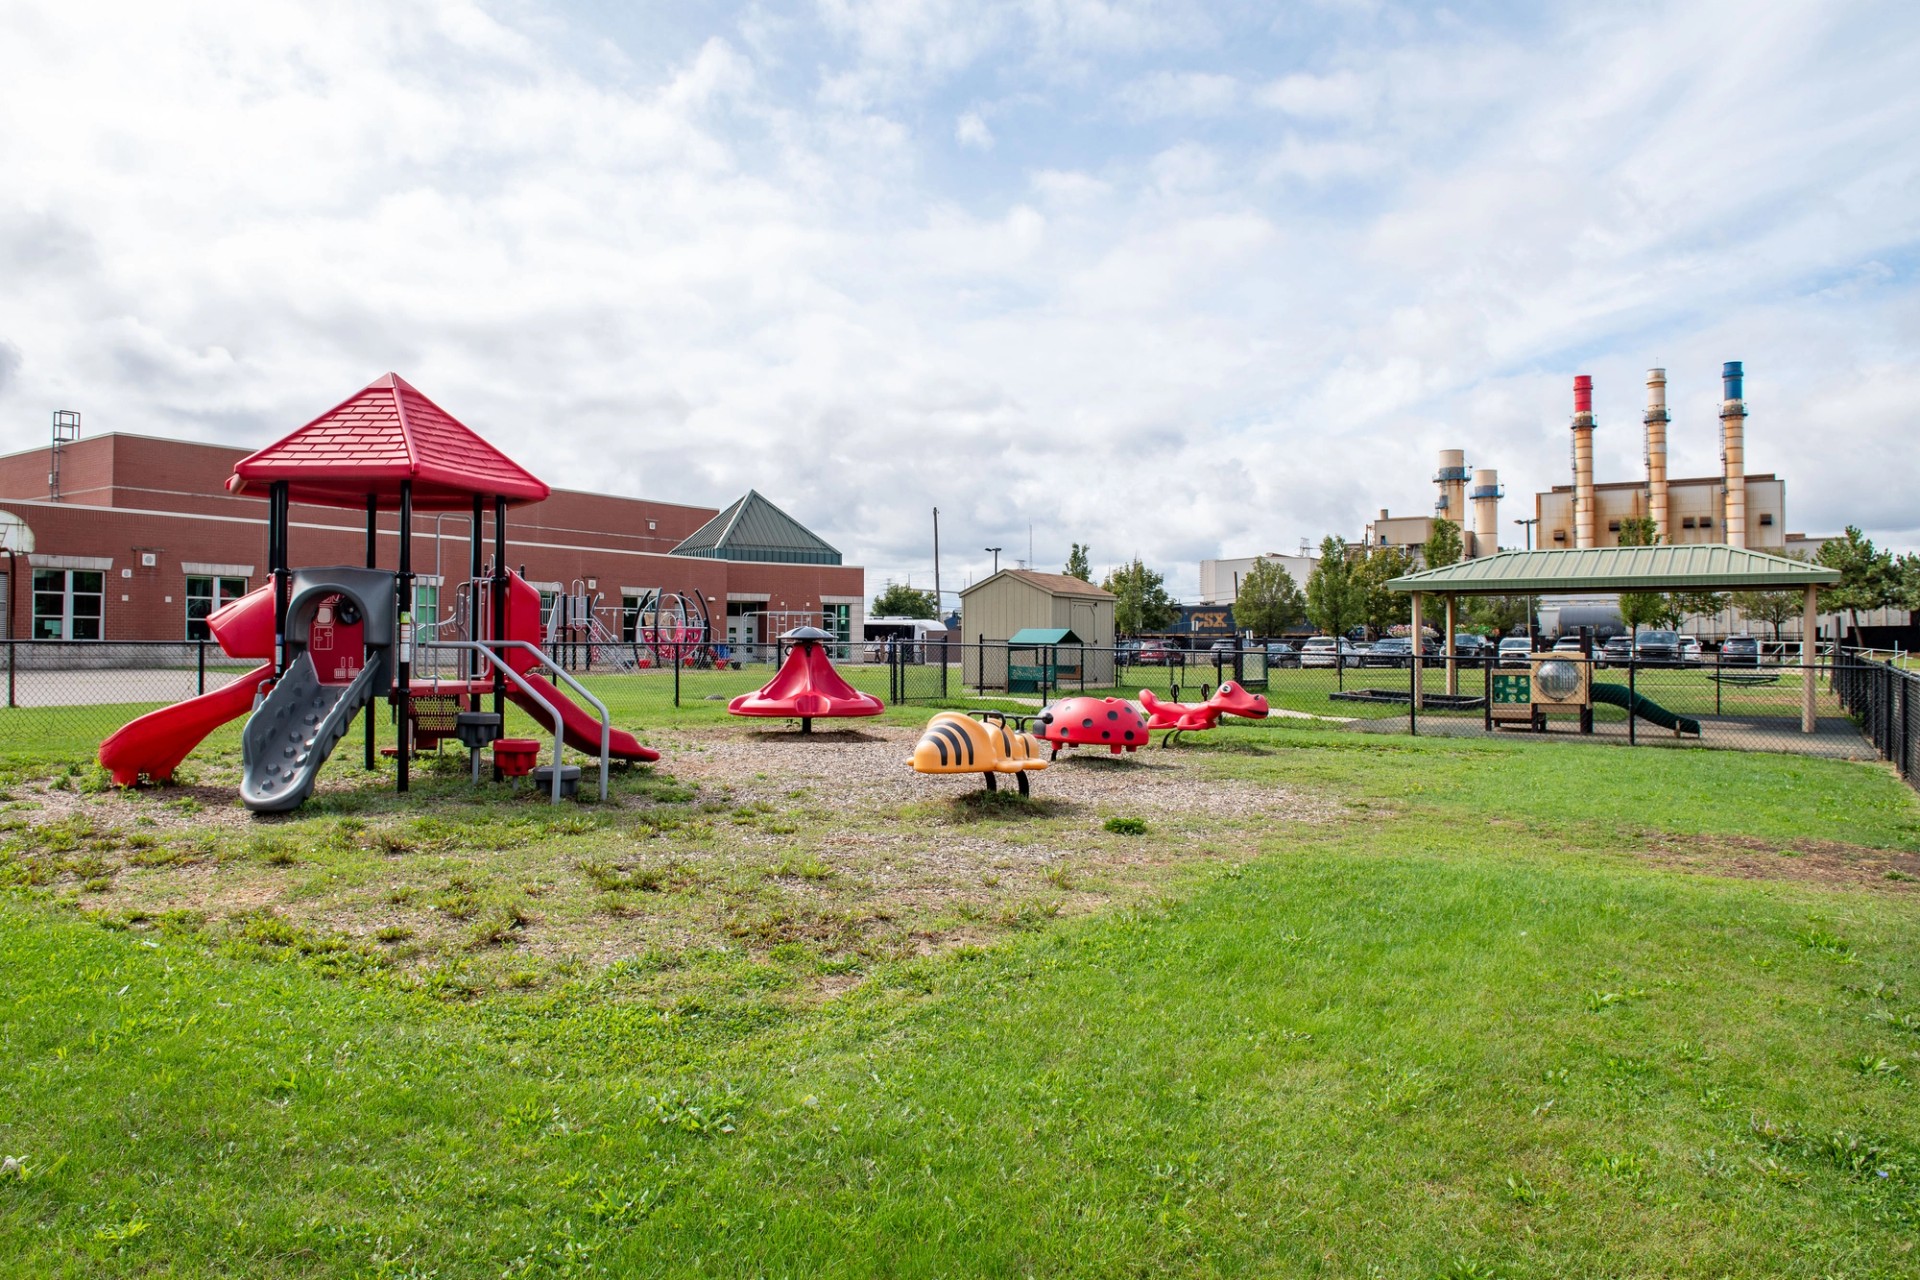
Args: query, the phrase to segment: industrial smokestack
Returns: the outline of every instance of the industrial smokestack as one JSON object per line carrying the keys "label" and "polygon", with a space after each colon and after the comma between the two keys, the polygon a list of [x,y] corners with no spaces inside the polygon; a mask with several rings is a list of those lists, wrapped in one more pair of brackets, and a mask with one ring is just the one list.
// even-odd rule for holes
{"label": "industrial smokestack", "polygon": [[1465,496],[1467,472],[1464,450],[1440,450],[1438,456],[1438,469],[1434,478],[1439,490],[1434,508],[1436,517],[1451,520],[1465,530],[1467,523]]}
{"label": "industrial smokestack", "polygon": [[1720,413],[1723,437],[1723,468],[1725,488],[1724,528],[1726,545],[1742,548],[1746,547],[1746,492],[1744,468],[1744,420],[1746,413],[1743,396],[1743,371],[1741,362],[1731,361],[1723,364],[1723,401]]}
{"label": "industrial smokestack", "polygon": [[1574,381],[1574,412],[1571,424],[1573,447],[1575,547],[1589,548],[1594,546],[1595,509],[1593,479],[1592,439],[1595,422],[1592,407],[1592,378],[1587,375],[1578,375]]}
{"label": "industrial smokestack", "polygon": [[1498,553],[1498,501],[1502,494],[1498,481],[1497,471],[1493,469],[1478,469],[1473,474],[1473,487],[1470,494],[1474,509],[1474,531],[1471,543],[1473,557],[1492,555]]}
{"label": "industrial smokestack", "polygon": [[1666,370],[1656,368],[1647,371],[1647,406],[1644,418],[1646,437],[1646,457],[1649,505],[1648,512],[1660,541],[1671,541],[1668,522],[1667,455],[1667,433],[1669,416],[1666,405]]}

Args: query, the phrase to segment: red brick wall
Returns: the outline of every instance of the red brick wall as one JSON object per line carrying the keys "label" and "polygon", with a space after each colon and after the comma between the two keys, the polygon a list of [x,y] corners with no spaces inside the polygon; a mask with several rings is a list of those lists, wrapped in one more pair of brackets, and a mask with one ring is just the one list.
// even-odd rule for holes
{"label": "red brick wall", "polygon": [[[0,458],[0,500],[33,527],[40,554],[112,558],[107,574],[104,628],[106,640],[174,640],[185,636],[185,562],[254,565],[250,586],[264,584],[266,569],[265,500],[227,495],[221,485],[244,450],[109,434],[81,441],[63,455],[63,494],[71,496],[82,479],[92,488],[85,500],[45,501],[46,449]],[[728,591],[767,594],[770,608],[817,609],[822,595],[860,597],[864,594],[864,570],[858,567],[733,563],[664,554],[712,517],[717,510],[571,491],[556,491],[549,500],[508,513],[508,563],[541,583],[594,579],[604,604],[617,608],[623,586],[703,593],[717,616],[723,616]],[[365,563],[364,515],[351,510],[294,506],[290,556],[295,566]],[[452,584],[465,578],[469,559],[468,519],[460,514],[440,521],[444,608],[452,603]],[[417,575],[436,572],[435,518],[419,516],[414,524],[413,567]],[[14,636],[29,633],[31,565],[23,560],[10,622]],[[382,517],[378,548],[381,567],[398,567],[397,520],[390,512]],[[492,536],[488,527],[482,556],[491,558]],[[156,556],[153,568],[140,564],[142,551]]]}

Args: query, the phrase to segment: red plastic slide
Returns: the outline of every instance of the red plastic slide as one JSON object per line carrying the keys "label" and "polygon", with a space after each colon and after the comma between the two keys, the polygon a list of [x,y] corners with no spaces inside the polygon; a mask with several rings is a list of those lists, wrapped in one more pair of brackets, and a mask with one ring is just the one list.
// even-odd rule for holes
{"label": "red plastic slide", "polygon": [[[529,672],[522,675],[527,684],[550,702],[561,715],[564,741],[568,747],[597,759],[600,751],[601,724],[597,716],[578,705],[562,691],[539,675]],[[628,732],[615,728],[609,728],[609,752],[611,758],[644,762],[658,761],[658,752],[641,744]],[[551,728],[547,712],[523,691],[509,684],[507,697],[530,714],[543,730]]]}
{"label": "red plastic slide", "polygon": [[119,786],[132,786],[142,774],[155,782],[168,782],[183,759],[215,728],[251,712],[258,687],[274,674],[271,662],[205,694],[141,715],[112,734],[100,746],[99,761]]}

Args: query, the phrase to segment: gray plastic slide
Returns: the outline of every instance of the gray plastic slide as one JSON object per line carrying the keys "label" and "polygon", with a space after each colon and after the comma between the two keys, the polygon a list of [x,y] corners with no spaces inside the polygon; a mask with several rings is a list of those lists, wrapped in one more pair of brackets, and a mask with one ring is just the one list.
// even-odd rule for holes
{"label": "gray plastic slide", "polygon": [[375,696],[382,667],[378,662],[364,667],[350,684],[343,686],[322,684],[309,654],[302,650],[244,727],[241,798],[255,812],[284,812],[298,807],[311,793],[318,772],[349,727],[356,713]]}

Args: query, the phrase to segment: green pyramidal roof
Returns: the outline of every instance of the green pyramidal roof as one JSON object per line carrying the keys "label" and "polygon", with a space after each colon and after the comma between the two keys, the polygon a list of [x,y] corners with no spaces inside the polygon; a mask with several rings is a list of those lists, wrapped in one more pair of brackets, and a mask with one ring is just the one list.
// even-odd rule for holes
{"label": "green pyramidal roof", "polygon": [[1801,560],[1719,544],[1508,551],[1394,578],[1385,585],[1395,591],[1458,594],[1535,594],[1630,591],[1761,590],[1832,584],[1840,578],[1838,571]]}
{"label": "green pyramidal roof", "polygon": [[841,553],[762,496],[752,490],[726,508],[677,546],[671,554],[694,557],[740,561],[841,565]]}

